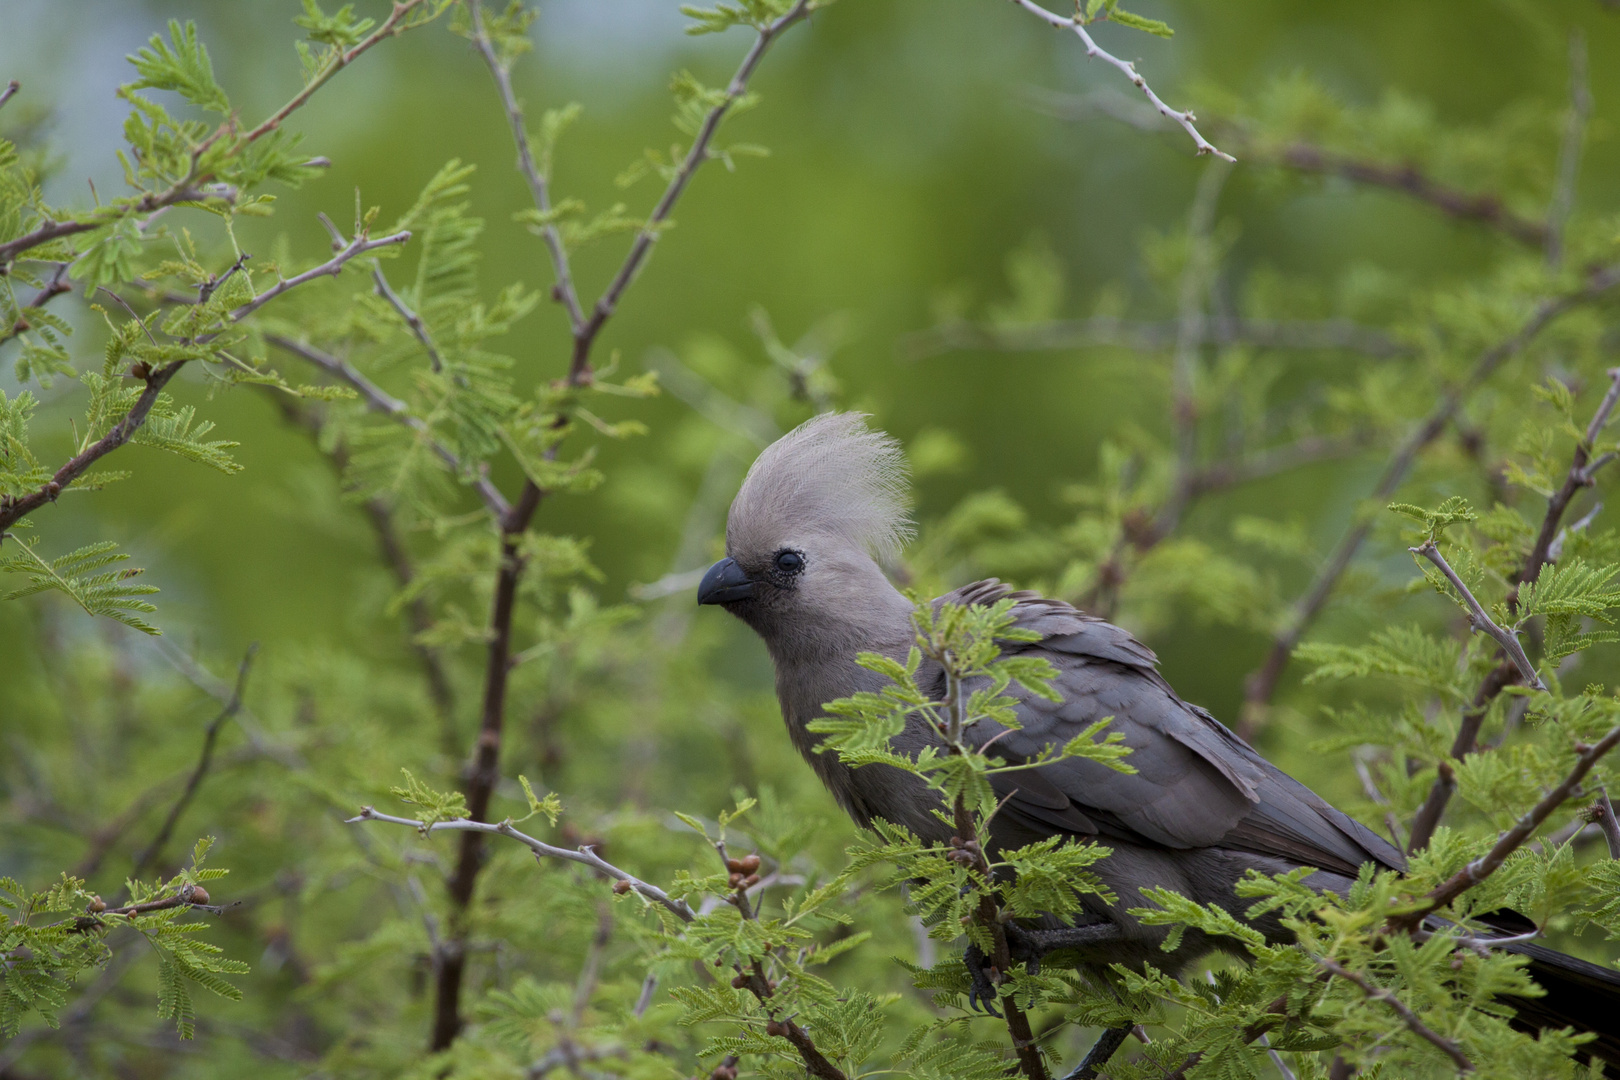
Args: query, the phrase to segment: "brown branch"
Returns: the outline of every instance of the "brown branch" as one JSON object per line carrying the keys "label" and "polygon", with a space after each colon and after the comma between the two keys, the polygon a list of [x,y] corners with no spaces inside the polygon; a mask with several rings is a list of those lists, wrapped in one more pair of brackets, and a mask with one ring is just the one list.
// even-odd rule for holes
{"label": "brown branch", "polygon": [[[519,496],[500,520],[500,560],[491,603],[490,633],[479,731],[465,787],[470,819],[483,820],[498,779],[508,682],[512,665],[512,623],[519,583],[527,565],[520,544],[545,494],[532,477],[526,477]],[[710,146],[724,116],[744,93],[757,66],[774,40],[808,14],[812,0],[797,0],[785,14],[761,28],[719,101],[708,111],[682,163],[676,169],[644,226],[639,230],[621,266],[591,310],[589,317],[574,325],[572,354],[564,385],[576,390],[592,380],[591,352],[598,335],[650,253],[654,243],[698,167],[710,157]],[[436,981],[433,1030],[430,1045],[434,1052],[447,1048],[462,1028],[460,997],[465,971],[465,948],[450,948]],[[463,837],[455,868],[447,883],[452,907],[452,939],[465,942],[467,913],[473,899],[482,862],[482,833],[471,829]],[[567,413],[561,412],[555,424],[566,425]],[[556,445],[547,450],[548,459],[556,454]]]}
{"label": "brown branch", "polygon": [[[1465,379],[1444,393],[1440,402],[1394,451],[1368,501],[1383,506],[1405,479],[1422,451],[1441,435],[1468,397],[1507,360],[1525,349],[1546,326],[1570,309],[1595,299],[1620,282],[1620,266],[1611,266],[1592,275],[1581,290],[1543,300],[1515,334],[1485,351]],[[1372,518],[1362,513],[1336,546],[1305,593],[1298,599],[1282,629],[1277,632],[1263,665],[1246,679],[1244,711],[1237,734],[1251,739],[1259,727],[1295,647],[1317,617],[1372,528]]]}
{"label": "brown branch", "polygon": [[1474,1072],[1474,1066],[1457,1043],[1440,1035],[1421,1021],[1415,1013],[1390,990],[1377,986],[1361,974],[1353,971],[1326,957],[1318,957],[1317,962],[1325,971],[1354,985],[1369,999],[1387,1004],[1401,1019],[1410,1031],[1432,1044],[1450,1057],[1460,1073]]}
{"label": "brown branch", "polygon": [[[1510,580],[1512,585],[1505,602],[1510,613],[1517,612],[1521,584],[1537,580],[1543,567],[1552,562],[1562,519],[1569,505],[1581,488],[1592,485],[1594,472],[1604,459],[1592,460],[1591,453],[1620,400],[1620,367],[1609,371],[1611,383],[1572,456],[1572,464],[1561,487],[1549,498],[1546,512],[1534,545]],[[1505,651],[1501,660],[1488,672],[1463,715],[1450,754],[1459,762],[1476,748],[1478,736],[1492,703],[1505,688],[1517,682],[1521,671],[1517,658]],[[1414,818],[1408,851],[1416,852],[1426,847],[1439,823],[1456,787],[1450,768],[1445,763]]]}
{"label": "brown branch", "polygon": [[[498,90],[517,150],[517,167],[527,183],[535,206],[542,216],[549,219],[553,211],[549,190],[550,173],[541,171],[534,157],[521,105],[517,99],[511,83],[509,66],[501,62],[484,25],[481,0],[470,0],[469,9],[473,32],[473,43],[489,68]],[[540,230],[550,255],[555,280],[553,297],[565,306],[572,332],[577,335],[586,323],[572,276],[566,247],[555,224],[547,222]]]}
{"label": "brown branch", "polygon": [[376,293],[387,301],[403,319],[426,352],[432,370],[436,373],[441,372],[444,366],[441,356],[431,337],[425,322],[417,312],[408,306],[390,285],[383,272],[379,262],[372,267]]}
{"label": "brown branch", "polygon": [[157,858],[170,838],[179,819],[192,800],[211,764],[216,743],[221,729],[240,710],[246,683],[258,647],[255,643],[250,645],[239,665],[236,682],[230,699],[205,729],[203,744],[198,760],[181,793],[170,809],[156,835],[136,859],[129,876],[138,879]]}
{"label": "brown branch", "polygon": [[41,310],[53,299],[57,296],[73,291],[73,286],[66,276],[70,264],[58,262],[49,280],[22,310],[18,317],[10,327],[0,333],[0,345],[32,328],[32,324],[28,321],[27,312],[31,310]]}
{"label": "brown branch", "polygon": [[1522,243],[1538,248],[1547,246],[1548,225],[1522,217],[1507,209],[1499,197],[1491,194],[1472,194],[1438,183],[1411,164],[1393,165],[1362,160],[1336,153],[1308,143],[1295,143],[1281,149],[1276,160],[1281,164],[1301,172],[1337,176],[1360,183],[1402,192],[1434,207],[1451,217],[1482,223]]}
{"label": "brown branch", "polygon": [[1496,641],[1515,667],[1521,679],[1533,689],[1545,691],[1546,687],[1525,652],[1515,633],[1502,627],[1493,620],[1443,556],[1433,541],[1427,541],[1422,544],[1408,549],[1413,554],[1426,559],[1436,566],[1460,596],[1468,611],[1471,628],[1485,633]]}
{"label": "brown branch", "polygon": [[1608,852],[1611,859],[1620,859],[1620,822],[1616,819],[1614,807],[1605,788],[1600,785],[1598,798],[1588,812],[1592,822],[1598,825],[1605,839]]}
{"label": "brown branch", "polygon": [[1418,906],[1389,919],[1391,928],[1410,932],[1417,929],[1427,915],[1453,901],[1491,876],[1514,851],[1524,844],[1541,824],[1577,791],[1582,780],[1601,758],[1620,743],[1620,727],[1615,727],[1594,745],[1577,744],[1579,755],[1569,774],[1509,829],[1501,833],[1497,841],[1485,855],[1471,862],[1427,894]]}
{"label": "brown branch", "polygon": [[133,919],[145,914],[182,907],[197,908],[217,914],[224,911],[224,907],[211,905],[208,893],[202,886],[186,884],[176,893],[160,899],[110,908],[103,907],[98,910],[92,904],[92,911],[68,921],[68,932],[83,933],[106,926],[104,918],[108,916],[121,916]]}
{"label": "brown branch", "polygon": [[[905,336],[899,345],[902,356],[908,359],[922,359],[956,350],[1032,351],[1114,346],[1148,353],[1174,347],[1182,330],[1176,321],[1131,321],[1108,316],[1007,326],[958,320]],[[1209,318],[1202,327],[1197,344],[1221,347],[1242,344],[1263,348],[1311,350],[1344,350],[1385,358],[1408,354],[1410,348],[1377,328],[1342,319],[1311,321]]]}

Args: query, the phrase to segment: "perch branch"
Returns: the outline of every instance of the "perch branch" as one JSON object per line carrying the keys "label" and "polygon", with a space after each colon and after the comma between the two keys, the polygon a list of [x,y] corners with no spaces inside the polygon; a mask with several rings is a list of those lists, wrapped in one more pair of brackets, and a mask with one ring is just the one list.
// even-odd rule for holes
{"label": "perch branch", "polygon": [[49,302],[57,296],[73,291],[73,285],[67,278],[69,263],[57,263],[48,282],[33,297],[10,327],[0,332],[0,345],[33,327],[28,320],[26,311],[43,309]]}
{"label": "perch branch", "polygon": [[406,323],[425,351],[432,370],[436,373],[443,371],[442,357],[432,339],[425,322],[417,312],[406,304],[388,282],[379,263],[374,263],[373,272],[375,291],[391,305]]}

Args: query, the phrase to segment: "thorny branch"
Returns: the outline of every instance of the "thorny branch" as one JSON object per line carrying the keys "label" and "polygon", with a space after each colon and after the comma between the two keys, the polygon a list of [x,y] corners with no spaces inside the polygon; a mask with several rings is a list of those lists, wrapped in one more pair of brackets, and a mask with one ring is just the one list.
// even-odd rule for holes
{"label": "thorny branch", "polygon": [[[698,167],[711,157],[710,146],[722,120],[741,96],[768,48],[780,35],[809,14],[812,0],[797,0],[782,16],[758,28],[755,39],[719,100],[709,109],[691,144],[613,278],[586,316],[582,307],[567,300],[571,284],[560,236],[549,236],[558,291],[569,308],[574,346],[564,384],[572,390],[588,386],[592,379],[591,354],[596,339],[643,264]],[[478,822],[487,816],[489,802],[498,780],[508,681],[513,664],[512,629],[518,586],[527,564],[520,545],[546,492],[528,476],[517,499],[500,519],[500,561],[493,593],[480,728],[465,785],[469,817]],[[441,967],[436,985],[432,1050],[443,1050],[453,1042],[461,1028],[460,996],[465,969],[465,949],[452,949]],[[463,837],[455,868],[448,882],[453,917],[450,934],[458,941],[465,940],[465,916],[475,894],[482,858],[482,831],[469,829]],[[527,146],[521,114],[497,56],[490,66],[518,144],[520,163],[543,215],[549,206],[549,192]],[[489,64],[493,50],[478,7],[473,6],[475,42]],[[558,428],[568,423],[566,410],[557,417]],[[548,458],[556,454],[556,446],[547,451]]]}
{"label": "thorny branch", "polygon": [[1488,635],[1496,641],[1512,662],[1527,685],[1536,690],[1547,690],[1525,652],[1515,633],[1502,627],[1494,621],[1439,551],[1434,541],[1427,541],[1422,544],[1408,549],[1415,555],[1426,559],[1436,566],[1457,592],[1468,609],[1471,627]]}
{"label": "thorny branch", "polygon": [[[1403,482],[1423,450],[1439,437],[1464,403],[1505,361],[1523,351],[1547,325],[1569,310],[1598,298],[1620,282],[1620,266],[1610,266],[1591,275],[1582,289],[1543,300],[1515,334],[1485,351],[1467,376],[1443,394],[1439,403],[1394,451],[1370,497],[1371,504],[1384,505]],[[1323,564],[1309,588],[1295,604],[1282,628],[1276,634],[1264,663],[1246,681],[1244,710],[1237,734],[1250,740],[1261,724],[1292,652],[1321,611],[1372,528],[1372,518],[1362,513]]]}
{"label": "thorny branch", "polygon": [[1413,1011],[1392,992],[1374,984],[1364,976],[1326,957],[1317,957],[1317,962],[1325,971],[1354,985],[1371,1000],[1385,1003],[1399,1016],[1407,1028],[1448,1055],[1461,1073],[1473,1072],[1475,1067],[1456,1042],[1446,1038],[1424,1024]]}
{"label": "thorny branch", "polygon": [[[1572,456],[1571,466],[1561,487],[1551,496],[1536,541],[1513,577],[1506,601],[1510,614],[1517,611],[1520,586],[1538,579],[1543,567],[1556,560],[1554,549],[1564,514],[1578,491],[1593,484],[1595,471],[1606,459],[1593,460],[1592,453],[1620,398],[1620,367],[1609,370],[1610,385]],[[1488,672],[1463,715],[1450,754],[1459,761],[1475,750],[1480,730],[1493,701],[1520,677],[1519,658],[1504,649],[1504,658]],[[1454,772],[1447,762],[1440,762],[1435,782],[1413,819],[1409,851],[1424,849],[1439,823],[1456,787]]]}
{"label": "thorny branch", "polygon": [[1569,774],[1509,829],[1500,834],[1497,841],[1486,854],[1471,862],[1427,894],[1418,906],[1390,918],[1390,926],[1409,931],[1417,928],[1428,914],[1451,902],[1492,875],[1513,852],[1525,843],[1540,825],[1577,792],[1583,779],[1604,755],[1620,743],[1620,727],[1615,727],[1594,745],[1577,744],[1578,757]]}
{"label": "thorny branch", "polygon": [[1061,16],[1030,0],[1012,0],[1015,4],[1060,29],[1071,29],[1082,41],[1088,57],[1099,59],[1116,68],[1141,90],[1158,113],[1180,125],[1193,140],[1199,155],[1211,154],[1227,162],[1234,162],[1236,158],[1218,149],[1201,135],[1195,125],[1196,118],[1191,111],[1176,111],[1165,104],[1136,70],[1132,62],[1121,60],[1098,46],[1079,17]]}
{"label": "thorny branch", "polygon": [[[412,827],[425,835],[441,831],[455,831],[480,835],[502,835],[518,841],[530,849],[537,859],[552,858],[579,863],[616,882],[615,891],[633,891],[648,901],[659,905],[684,922],[693,922],[698,915],[685,900],[669,896],[666,892],[602,859],[590,845],[569,849],[550,845],[520,831],[508,820],[493,824],[463,818],[431,823],[380,813],[366,805],[356,817],[346,820],[347,824],[375,821]],[[794,1044],[812,1075],[828,1080],[846,1080],[845,1076],[817,1048],[807,1032],[792,1020],[776,1020],[773,1015],[773,1024],[780,1024],[782,1035]],[[761,971],[740,970],[739,978],[768,1010],[773,990]],[[737,894],[737,907],[749,918],[753,910],[746,900],[747,885],[742,885]]]}
{"label": "thorny branch", "polygon": [[240,710],[247,679],[257,651],[257,643],[248,647],[239,665],[236,682],[230,699],[205,729],[203,744],[198,760],[181,793],[171,807],[158,832],[136,859],[129,877],[138,879],[156,859],[170,838],[179,819],[191,801],[211,765],[215,747],[221,728]]}

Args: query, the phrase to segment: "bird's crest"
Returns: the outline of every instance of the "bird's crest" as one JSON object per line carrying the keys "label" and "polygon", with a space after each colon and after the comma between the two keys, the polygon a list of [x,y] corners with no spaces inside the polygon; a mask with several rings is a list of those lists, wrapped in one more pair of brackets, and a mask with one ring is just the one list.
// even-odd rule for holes
{"label": "bird's crest", "polygon": [[906,509],[908,491],[906,462],[900,444],[887,434],[868,428],[864,413],[825,413],[808,420],[765,449],[751,467],[731,507],[728,522],[728,546],[734,550],[771,542],[801,528],[839,536],[865,548],[881,561],[892,562],[914,531]]}

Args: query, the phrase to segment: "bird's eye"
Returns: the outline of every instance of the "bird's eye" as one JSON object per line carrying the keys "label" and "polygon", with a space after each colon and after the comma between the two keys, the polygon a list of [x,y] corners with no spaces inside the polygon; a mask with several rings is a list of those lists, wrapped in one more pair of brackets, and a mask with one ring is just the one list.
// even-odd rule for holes
{"label": "bird's eye", "polygon": [[785,550],[777,554],[775,558],[775,565],[778,570],[784,573],[791,574],[797,573],[803,568],[805,560],[801,554],[795,551]]}

